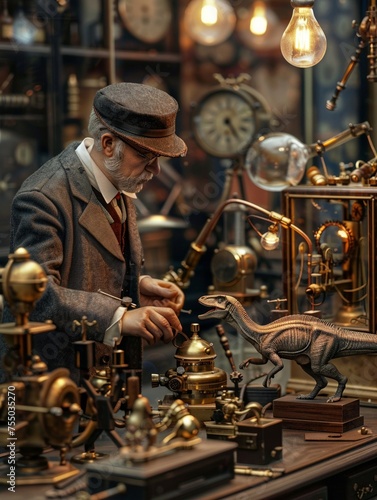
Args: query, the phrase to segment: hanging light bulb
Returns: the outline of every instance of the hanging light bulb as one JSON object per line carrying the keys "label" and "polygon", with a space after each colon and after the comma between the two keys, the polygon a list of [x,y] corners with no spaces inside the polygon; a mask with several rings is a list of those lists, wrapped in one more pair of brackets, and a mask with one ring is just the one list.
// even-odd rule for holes
{"label": "hanging light bulb", "polygon": [[282,36],[280,45],[282,54],[287,61],[294,66],[305,68],[313,66],[321,61],[326,51],[327,43],[325,35],[314,15],[312,8],[314,4],[314,0],[291,0],[291,4],[293,8],[292,18]]}
{"label": "hanging light bulb", "polygon": [[278,228],[278,224],[274,224],[269,227],[267,232],[262,235],[261,240],[261,245],[265,250],[269,250],[269,251],[273,250],[277,248],[279,244]]}
{"label": "hanging light bulb", "polygon": [[229,37],[235,28],[236,20],[236,15],[233,8],[227,0],[192,0],[188,5],[184,14],[184,25],[187,32],[193,40],[203,45],[216,45],[221,43]]}
{"label": "hanging light bulb", "polygon": [[251,215],[246,218],[248,222],[252,228],[260,237],[260,243],[262,247],[266,250],[273,250],[277,248],[280,240],[279,235],[279,226],[277,222],[275,222],[268,227],[268,231],[262,234],[254,224],[253,221],[254,218],[261,219],[265,221],[272,220],[267,218],[255,215]]}
{"label": "hanging light bulb", "polygon": [[251,4],[249,8],[242,7],[237,10],[237,35],[244,44],[259,53],[263,53],[274,52],[279,46],[282,34],[283,34],[285,27],[276,14],[265,1],[257,0]]}
{"label": "hanging light bulb", "polygon": [[257,1],[252,5],[252,10],[250,22],[250,32],[254,35],[261,36],[265,34],[267,30],[268,23],[265,3],[262,1]]}

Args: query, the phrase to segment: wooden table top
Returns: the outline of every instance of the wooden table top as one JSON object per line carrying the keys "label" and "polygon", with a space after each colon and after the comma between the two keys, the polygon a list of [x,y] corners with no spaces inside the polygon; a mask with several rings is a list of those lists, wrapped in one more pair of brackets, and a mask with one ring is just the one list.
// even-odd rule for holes
{"label": "wooden table top", "polygon": [[[284,471],[280,477],[274,478],[237,475],[229,482],[194,496],[189,500],[216,500],[220,499],[237,500],[264,500],[272,498],[290,498],[286,496],[299,488],[316,483],[321,479],[326,479],[342,471],[363,464],[377,457],[377,407],[360,406],[360,414],[364,416],[365,427],[370,431],[363,439],[355,440],[348,440],[347,432],[340,437],[322,441],[311,440],[314,436],[309,432],[290,429],[283,429],[283,451],[282,458],[267,465],[254,467],[260,469],[278,469]],[[0,488],[0,498],[11,498],[15,500],[24,500],[25,496],[34,500],[46,500],[46,490],[51,490],[51,486],[17,486],[16,493],[8,493],[3,484]],[[109,451],[116,454],[115,446],[104,435],[96,444],[96,451]],[[71,451],[67,458],[78,453],[77,449]]]}

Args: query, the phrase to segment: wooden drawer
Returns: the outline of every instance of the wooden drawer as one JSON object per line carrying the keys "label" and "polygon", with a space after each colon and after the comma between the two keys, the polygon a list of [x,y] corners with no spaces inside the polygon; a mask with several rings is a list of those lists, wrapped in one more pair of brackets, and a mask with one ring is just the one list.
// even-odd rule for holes
{"label": "wooden drawer", "polygon": [[352,474],[347,477],[346,486],[346,500],[366,500],[374,498],[377,496],[377,464],[365,470],[357,473]]}
{"label": "wooden drawer", "polygon": [[377,498],[377,462],[374,462],[373,465],[366,465],[366,467],[348,471],[347,473],[339,475],[335,481],[329,481],[329,485],[330,498],[337,498],[331,495],[340,495],[345,500],[371,500]]}

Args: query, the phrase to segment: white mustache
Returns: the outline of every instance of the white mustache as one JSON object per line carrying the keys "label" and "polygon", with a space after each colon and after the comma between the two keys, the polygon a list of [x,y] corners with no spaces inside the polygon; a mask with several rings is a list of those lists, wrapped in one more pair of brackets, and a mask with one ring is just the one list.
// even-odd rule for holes
{"label": "white mustache", "polygon": [[146,182],[151,180],[154,176],[152,173],[150,175],[146,175],[141,178],[140,177],[140,182]]}

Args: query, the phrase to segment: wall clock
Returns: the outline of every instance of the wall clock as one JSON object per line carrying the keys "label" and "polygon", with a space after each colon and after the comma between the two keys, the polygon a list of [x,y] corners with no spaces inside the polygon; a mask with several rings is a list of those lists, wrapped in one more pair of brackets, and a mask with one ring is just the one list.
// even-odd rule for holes
{"label": "wall clock", "polygon": [[262,127],[266,127],[269,123],[271,116],[267,104],[259,94],[247,85],[234,85],[222,84],[206,94],[194,108],[192,119],[192,127],[195,139],[201,148],[211,155],[224,158],[232,158],[244,153]]}
{"label": "wall clock", "polygon": [[170,0],[119,0],[118,5],[119,14],[126,29],[135,37],[145,43],[153,44],[163,39],[168,32],[172,18],[172,6]]}

